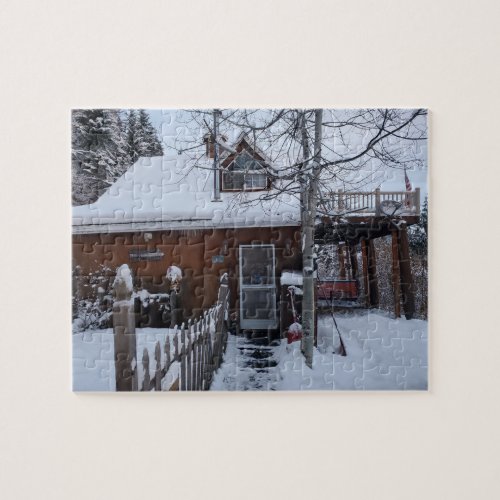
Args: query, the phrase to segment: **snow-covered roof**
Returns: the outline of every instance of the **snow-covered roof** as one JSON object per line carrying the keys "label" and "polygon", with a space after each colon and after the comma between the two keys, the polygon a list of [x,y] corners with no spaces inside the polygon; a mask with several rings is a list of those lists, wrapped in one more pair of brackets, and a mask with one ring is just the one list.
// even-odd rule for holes
{"label": "snow-covered roof", "polygon": [[299,201],[288,193],[280,193],[275,199],[261,200],[263,192],[221,192],[221,201],[212,201],[213,189],[213,172],[208,161],[195,167],[186,162],[183,156],[172,152],[161,157],[141,158],[111,186],[95,203],[73,207],[73,234],[139,231],[152,231],[166,229],[188,229],[219,228],[297,226],[300,222]]}

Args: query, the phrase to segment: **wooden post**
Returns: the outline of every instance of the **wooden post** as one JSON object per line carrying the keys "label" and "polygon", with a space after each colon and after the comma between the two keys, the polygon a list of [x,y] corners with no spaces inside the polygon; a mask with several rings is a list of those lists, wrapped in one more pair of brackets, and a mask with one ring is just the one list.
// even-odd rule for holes
{"label": "wooden post", "polygon": [[357,281],[358,279],[359,273],[357,255],[356,246],[351,244],[348,246],[349,252],[350,263],[351,265],[352,279]]}
{"label": "wooden post", "polygon": [[375,191],[375,215],[379,216],[380,215],[381,215],[380,205],[381,199],[380,192],[380,188],[377,188]]}
{"label": "wooden post", "polygon": [[337,251],[339,263],[339,278],[345,280],[346,278],[346,270],[344,254],[344,245],[343,243],[339,243],[337,247]]}
{"label": "wooden post", "polygon": [[183,311],[181,307],[181,297],[179,293],[173,288],[170,293],[170,299],[171,321],[171,329],[181,324],[183,320]]}
{"label": "wooden post", "polygon": [[186,384],[186,390],[189,391],[193,390],[192,387],[192,370],[193,366],[192,351],[192,342],[190,329],[188,326],[187,335],[188,333],[188,338],[186,352],[186,375],[187,379]]}
{"label": "wooden post", "polygon": [[187,390],[187,359],[185,340],[185,333],[184,324],[182,324],[181,329],[181,339],[180,362],[180,380],[181,378],[180,389],[182,392]]}
{"label": "wooden post", "polygon": [[362,254],[363,274],[363,281],[365,297],[365,307],[369,307],[371,303],[370,300],[370,289],[369,285],[368,266],[368,252],[366,240],[362,238],[361,243]]}
{"label": "wooden post", "polygon": [[[160,343],[158,340],[155,346],[155,359],[156,363],[155,378],[155,390],[157,391],[161,391],[162,370],[161,365],[161,348]],[[167,337],[167,341],[168,343],[168,339]]]}
{"label": "wooden post", "polygon": [[165,374],[167,373],[170,367],[171,363],[171,357],[170,350],[171,352],[170,339],[168,335],[167,335],[165,344],[164,348],[165,356],[165,364],[164,368]]}
{"label": "wooden post", "polygon": [[402,297],[403,297],[404,310],[406,319],[412,319],[415,313],[415,298],[409,251],[409,243],[406,224],[401,224],[399,232],[399,242],[400,262],[401,284]]}
{"label": "wooden post", "polygon": [[393,229],[392,234],[392,281],[394,300],[394,309],[395,317],[398,318],[401,316],[400,291],[400,273],[399,252],[398,231]]}
{"label": "wooden post", "polygon": [[[134,391],[138,390],[137,383],[137,362],[136,347],[135,318],[133,301],[131,299],[132,290],[128,288],[125,280],[116,279],[114,289],[116,299],[113,305],[113,323],[114,351],[116,387],[116,391]],[[119,268],[118,272],[122,271],[122,275],[128,271],[130,275],[129,267],[124,265]]]}
{"label": "wooden post", "polygon": [[143,351],[142,362],[144,374],[144,377],[141,389],[141,391],[149,391],[150,389],[150,383],[149,362],[149,355],[146,347]]}
{"label": "wooden post", "polygon": [[203,335],[201,319],[197,322],[198,328],[198,358],[199,362],[198,375],[198,389],[203,391],[203,383],[204,361],[205,363],[204,356],[204,352]]}
{"label": "wooden post", "polygon": [[370,294],[370,307],[379,307],[379,293],[377,272],[376,265],[376,257],[374,244],[373,239],[370,239],[368,243],[368,271]]}
{"label": "wooden post", "polygon": [[195,335],[195,339],[192,345],[192,383],[191,390],[198,390],[197,383],[198,359],[198,348],[197,350],[198,345],[198,341],[196,338],[196,333],[194,325],[193,326],[194,333]]}

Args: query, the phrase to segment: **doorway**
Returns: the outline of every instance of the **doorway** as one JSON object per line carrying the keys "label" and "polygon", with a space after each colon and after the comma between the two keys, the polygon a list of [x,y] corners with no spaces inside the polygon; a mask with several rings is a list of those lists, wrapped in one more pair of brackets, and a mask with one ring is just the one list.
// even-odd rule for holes
{"label": "doorway", "polygon": [[240,245],[239,254],[240,316],[240,329],[266,330],[278,328],[277,319],[275,274],[275,247],[271,244],[261,244],[257,245]]}

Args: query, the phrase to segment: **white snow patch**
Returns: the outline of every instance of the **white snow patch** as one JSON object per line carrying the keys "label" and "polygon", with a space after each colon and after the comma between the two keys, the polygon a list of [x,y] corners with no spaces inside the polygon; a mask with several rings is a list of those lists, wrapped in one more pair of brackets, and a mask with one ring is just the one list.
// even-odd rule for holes
{"label": "white snow patch", "polygon": [[182,270],[178,267],[174,265],[172,265],[168,267],[166,275],[167,279],[168,279],[173,282],[174,281],[180,281],[182,278]]}
{"label": "white snow patch", "polygon": [[127,290],[132,294],[133,288],[133,283],[131,270],[127,264],[123,264],[117,268],[115,279],[113,283],[113,287],[121,283],[125,284]]}
{"label": "white snow patch", "polygon": [[289,285],[293,285],[302,286],[303,284],[303,276],[301,272],[297,271],[284,271],[281,276],[280,281],[281,285],[284,286]]}

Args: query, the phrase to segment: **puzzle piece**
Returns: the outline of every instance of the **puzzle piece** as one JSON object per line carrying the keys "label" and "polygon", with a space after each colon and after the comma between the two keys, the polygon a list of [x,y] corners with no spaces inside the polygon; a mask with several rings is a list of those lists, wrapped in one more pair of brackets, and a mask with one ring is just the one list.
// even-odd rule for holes
{"label": "puzzle piece", "polygon": [[[427,239],[425,199],[427,191],[426,110],[321,110],[322,131],[315,131],[316,110],[269,110],[75,110],[73,114],[73,335],[74,390],[206,390],[425,390],[427,386]],[[307,280],[312,273],[317,285],[326,280],[330,296],[313,298],[317,322],[312,357],[305,360],[310,344],[299,336],[305,329]],[[304,159],[304,151],[315,151],[314,136],[320,132],[321,155]],[[305,201],[313,190],[316,201],[316,219]],[[314,252],[304,267],[303,253]],[[312,225],[313,240],[309,239],[307,221]],[[320,162],[320,173],[316,178],[315,161]]]}

